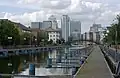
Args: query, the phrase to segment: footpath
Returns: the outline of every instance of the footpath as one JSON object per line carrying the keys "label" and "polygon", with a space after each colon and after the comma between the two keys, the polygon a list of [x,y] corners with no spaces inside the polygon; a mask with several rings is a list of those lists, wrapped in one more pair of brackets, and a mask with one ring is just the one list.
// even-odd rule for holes
{"label": "footpath", "polygon": [[99,47],[100,46],[95,46],[93,50],[93,51],[88,58],[86,63],[80,68],[75,76],[75,78],[114,78],[111,72],[111,71],[108,66],[103,54],[102,53]]}

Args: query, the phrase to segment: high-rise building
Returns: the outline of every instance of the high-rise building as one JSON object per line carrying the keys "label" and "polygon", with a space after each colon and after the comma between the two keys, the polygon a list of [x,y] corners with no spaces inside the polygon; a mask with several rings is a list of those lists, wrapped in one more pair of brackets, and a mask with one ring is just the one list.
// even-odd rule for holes
{"label": "high-rise building", "polygon": [[70,21],[70,34],[73,32],[77,30],[77,33],[78,31],[80,35],[81,33],[81,22],[79,21]]}
{"label": "high-rise building", "polygon": [[68,37],[70,36],[70,17],[67,15],[63,15],[61,21],[62,34],[62,38],[66,41],[68,41]]}
{"label": "high-rise building", "polygon": [[42,27],[42,22],[31,22],[31,28],[37,28],[41,29]]}
{"label": "high-rise building", "polygon": [[58,28],[58,24],[55,16],[53,15],[52,15],[47,19],[52,22],[52,29],[57,29]]}
{"label": "high-rise building", "polygon": [[97,42],[101,42],[103,38],[103,34],[105,30],[104,27],[101,26],[101,24],[92,24],[94,25],[90,27],[90,32],[93,33],[93,41]]}
{"label": "high-rise building", "polygon": [[80,32],[77,30],[76,30],[72,32],[71,35],[74,41],[75,40],[80,40]]}
{"label": "high-rise building", "polygon": [[52,40],[54,44],[55,43],[56,43],[58,39],[59,41],[61,37],[60,34],[60,29],[52,29],[52,27],[50,27],[46,29],[46,30],[48,34],[48,39],[49,37],[48,41]]}
{"label": "high-rise building", "polygon": [[43,28],[42,29],[44,30],[52,26],[52,22],[50,21],[43,21]]}
{"label": "high-rise building", "polygon": [[94,25],[90,27],[90,32],[96,32],[101,31],[102,27],[101,24],[92,24]]}

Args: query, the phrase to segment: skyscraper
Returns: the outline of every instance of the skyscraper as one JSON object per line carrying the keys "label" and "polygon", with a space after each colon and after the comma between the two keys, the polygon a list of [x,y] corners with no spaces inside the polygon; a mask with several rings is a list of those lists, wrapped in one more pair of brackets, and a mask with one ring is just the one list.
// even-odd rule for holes
{"label": "skyscraper", "polygon": [[63,15],[61,21],[62,34],[62,38],[66,41],[68,41],[68,37],[70,36],[70,17],[67,15]]}
{"label": "skyscraper", "polygon": [[[79,35],[81,35],[81,22],[80,21],[75,21],[73,20],[73,21],[70,21],[70,34],[72,34],[73,32],[77,31]],[[79,37],[81,37],[79,36]],[[79,39],[81,39],[79,38]]]}
{"label": "skyscraper", "polygon": [[53,15],[52,15],[47,19],[52,22],[52,27],[53,29],[57,29],[58,28],[58,24],[55,16]]}
{"label": "skyscraper", "polygon": [[43,25],[42,27],[42,22],[31,22],[31,28],[37,28],[42,29]]}
{"label": "skyscraper", "polygon": [[43,21],[43,30],[44,30],[52,26],[52,22],[50,21]]}

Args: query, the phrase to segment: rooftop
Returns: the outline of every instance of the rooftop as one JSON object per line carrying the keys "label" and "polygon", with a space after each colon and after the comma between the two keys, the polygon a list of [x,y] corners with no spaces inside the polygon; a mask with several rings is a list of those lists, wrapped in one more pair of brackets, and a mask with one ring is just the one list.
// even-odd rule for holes
{"label": "rooftop", "polygon": [[50,28],[44,29],[48,32],[60,32],[60,28],[56,29],[53,29],[52,27],[48,27]]}

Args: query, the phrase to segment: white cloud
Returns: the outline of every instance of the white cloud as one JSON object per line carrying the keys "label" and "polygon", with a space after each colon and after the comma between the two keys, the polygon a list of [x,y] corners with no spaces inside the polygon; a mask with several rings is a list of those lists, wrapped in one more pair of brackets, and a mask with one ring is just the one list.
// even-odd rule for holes
{"label": "white cloud", "polygon": [[16,3],[21,4],[25,4],[34,3],[38,1],[39,0],[18,0],[18,2]]}
{"label": "white cloud", "polygon": [[[3,13],[0,13],[0,18],[6,18],[10,19],[14,21],[20,22],[26,25],[30,24],[31,21],[40,21],[47,20],[47,19],[50,15],[55,14],[55,15],[59,21],[62,14],[67,14],[73,19],[81,20],[84,31],[83,29],[84,32],[86,27],[88,30],[89,28],[94,21],[97,23],[101,23],[102,25],[106,25],[110,24],[115,17],[116,15],[120,13],[120,2],[119,2],[116,0],[112,1],[108,0],[104,1],[106,0],[21,0],[17,1],[17,0],[13,2],[14,4],[13,6],[12,1],[10,4],[6,3],[2,4],[1,2],[0,5],[6,5],[10,6],[26,8],[38,10],[30,13],[28,12],[26,12],[22,14]],[[111,4],[112,2],[115,3],[113,4]],[[117,3],[115,6],[114,4]]]}

